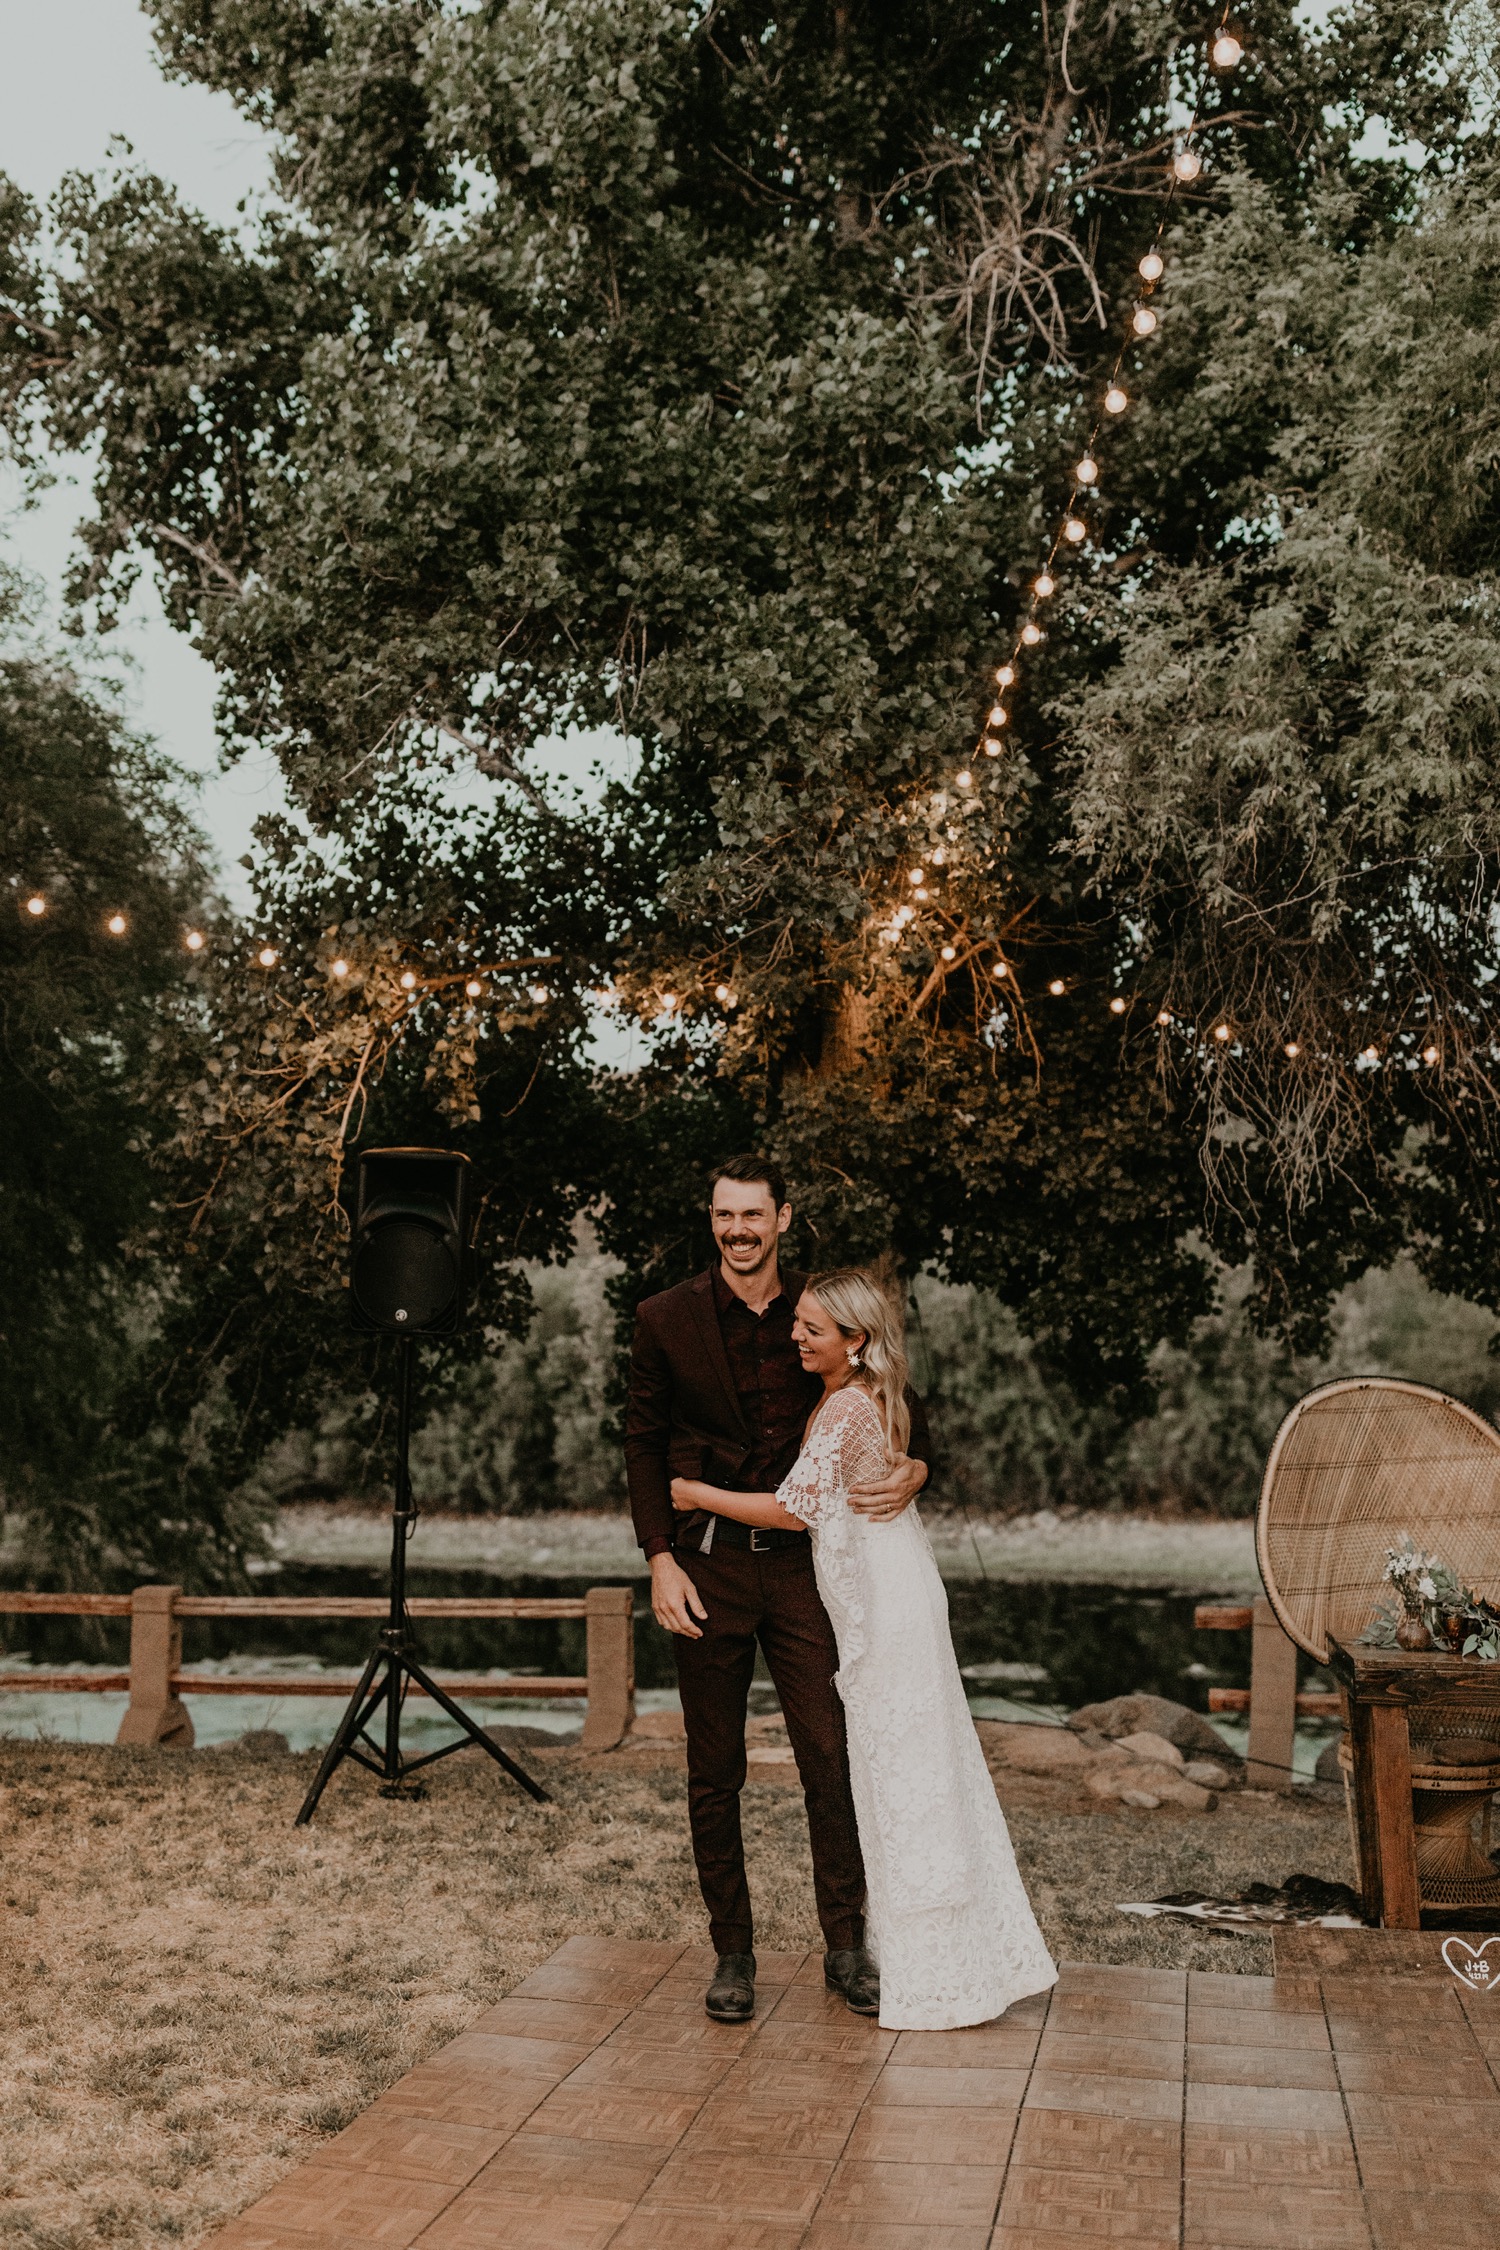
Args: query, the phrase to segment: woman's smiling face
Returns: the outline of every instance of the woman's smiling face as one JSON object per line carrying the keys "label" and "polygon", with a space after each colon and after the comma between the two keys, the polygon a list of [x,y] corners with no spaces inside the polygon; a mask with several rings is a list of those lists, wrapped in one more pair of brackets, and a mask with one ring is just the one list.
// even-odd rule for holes
{"label": "woman's smiling face", "polygon": [[812,1291],[804,1291],[797,1306],[793,1334],[803,1368],[826,1380],[830,1377],[846,1378],[850,1371],[848,1352],[864,1342],[863,1336],[845,1337],[831,1315]]}

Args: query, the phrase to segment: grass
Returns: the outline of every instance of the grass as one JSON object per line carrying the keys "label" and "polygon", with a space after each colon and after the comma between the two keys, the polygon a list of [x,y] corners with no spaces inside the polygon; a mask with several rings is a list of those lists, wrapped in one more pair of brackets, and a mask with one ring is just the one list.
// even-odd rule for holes
{"label": "grass", "polygon": [[[313,1760],[225,1749],[182,1753],[0,1741],[0,1961],[0,2243],[38,2250],[197,2244],[576,1931],[703,1942],[678,1754],[668,1747],[590,1759],[575,1751],[526,1751],[557,1801],[536,1807],[469,1757],[437,1768],[425,1803],[387,1803],[362,1774],[340,1776],[308,1831],[291,1827]],[[1119,1916],[1113,1902],[1191,1886],[1232,1888],[1298,1870],[1348,1877],[1343,1812],[1305,1803],[1229,1798],[1209,1817],[1099,1809],[1060,1781],[1001,1776],[1001,1793],[1037,1909],[1054,1950],[1064,1957],[1266,1971],[1267,1943]],[[796,1790],[764,1781],[746,1788],[746,1831],[764,1947],[816,1944],[802,1803]]]}

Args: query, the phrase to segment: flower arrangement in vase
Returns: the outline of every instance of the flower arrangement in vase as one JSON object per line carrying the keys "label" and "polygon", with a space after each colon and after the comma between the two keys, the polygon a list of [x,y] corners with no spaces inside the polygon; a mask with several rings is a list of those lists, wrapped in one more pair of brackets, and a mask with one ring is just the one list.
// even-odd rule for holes
{"label": "flower arrangement in vase", "polygon": [[1399,1607],[1388,1606],[1380,1610],[1360,1639],[1367,1645],[1397,1647],[1409,1652],[1427,1651],[1435,1645],[1485,1662],[1500,1660],[1500,1610],[1472,1592],[1439,1556],[1418,1551],[1409,1534],[1388,1551],[1383,1576],[1398,1598]]}

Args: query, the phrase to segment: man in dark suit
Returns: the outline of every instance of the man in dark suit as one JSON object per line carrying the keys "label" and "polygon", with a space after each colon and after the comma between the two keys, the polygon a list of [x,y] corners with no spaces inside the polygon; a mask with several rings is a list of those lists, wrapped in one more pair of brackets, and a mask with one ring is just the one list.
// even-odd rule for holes
{"label": "man in dark suit", "polygon": [[[843,1707],[832,1681],[839,1664],[834,1632],[815,1586],[809,1538],[803,1531],[755,1530],[718,1516],[674,1513],[670,1483],[679,1475],[750,1493],[775,1490],[799,1453],[806,1421],[823,1394],[821,1380],[803,1370],[791,1330],[804,1276],[780,1269],[779,1247],[792,1215],[777,1167],[751,1156],[724,1164],[713,1176],[710,1216],[720,1262],[706,1273],[644,1301],[637,1309],[625,1441],[628,1483],[637,1537],[651,1565],[653,1615],[674,1638],[687,1741],[690,1818],[696,1862],[717,1959],[705,2006],[719,2020],[742,2021],[753,2012],[755,1962],[738,1799],[746,1776],[745,1723],[757,1641],[776,1685],[805,1795],[827,1982],[859,2013],[878,2012],[878,1977],[863,1943],[864,1874],[849,1780]],[[878,1521],[900,1514],[927,1481],[929,1456],[926,1416],[915,1399],[910,1450],[880,1483],[852,1495],[852,1504]]]}

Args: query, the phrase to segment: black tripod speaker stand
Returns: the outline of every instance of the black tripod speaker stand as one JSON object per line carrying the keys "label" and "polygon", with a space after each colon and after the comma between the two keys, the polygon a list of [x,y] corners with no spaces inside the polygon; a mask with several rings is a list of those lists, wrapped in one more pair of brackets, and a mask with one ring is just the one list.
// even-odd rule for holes
{"label": "black tripod speaker stand", "polygon": [[[550,1802],[547,1792],[485,1732],[469,1716],[417,1662],[411,1650],[412,1633],[405,1606],[406,1545],[417,1516],[412,1500],[408,1466],[415,1340],[404,1336],[400,1343],[397,1457],[388,1619],[294,1823],[307,1825],[329,1780],[345,1758],[351,1758],[381,1779],[381,1795],[398,1798],[422,1794],[408,1786],[412,1774],[470,1745],[481,1748],[537,1801]],[[408,1682],[418,1685],[462,1731],[458,1740],[416,1758],[403,1757],[400,1744],[401,1715]],[[384,1743],[379,1745],[366,1730],[384,1706]]]}

